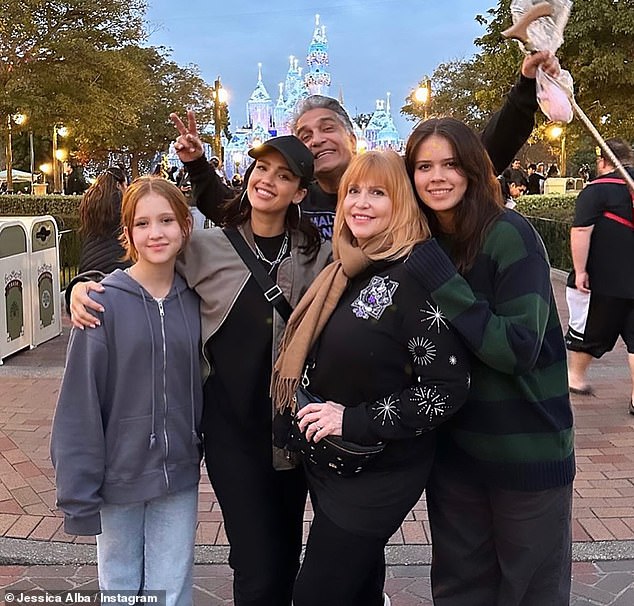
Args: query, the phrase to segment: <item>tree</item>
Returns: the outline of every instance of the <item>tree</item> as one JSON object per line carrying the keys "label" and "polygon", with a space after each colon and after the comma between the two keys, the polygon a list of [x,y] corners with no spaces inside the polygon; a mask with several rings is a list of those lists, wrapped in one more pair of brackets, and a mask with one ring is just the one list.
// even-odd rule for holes
{"label": "tree", "polygon": [[[433,73],[431,80],[432,87],[431,106],[431,114],[437,116],[451,116],[464,121],[476,130],[480,129],[485,121],[485,116],[480,106],[479,101],[484,85],[478,70],[474,68],[475,59],[470,60],[457,60],[440,64]],[[424,118],[424,107],[408,96],[405,104],[400,111],[416,120]]]}
{"label": "tree", "polygon": [[[632,100],[634,96],[634,70],[632,64],[634,53],[634,0],[595,0],[591,2],[575,2],[564,35],[565,40],[557,54],[563,67],[570,71],[576,83],[576,100],[606,137],[618,136],[634,140],[634,115],[632,111]],[[499,0],[496,8],[492,8],[484,15],[477,15],[475,19],[486,28],[485,34],[474,41],[481,50],[469,61],[456,61],[439,65],[432,77],[434,89],[432,113],[453,115],[464,120],[475,128],[481,127],[487,116],[498,108],[504,95],[512,85],[517,75],[522,58],[518,44],[503,39],[501,32],[511,24],[510,8],[511,0]],[[577,149],[588,144],[586,129],[577,119],[567,127],[566,143],[570,157],[574,157]],[[538,112],[537,127],[532,140],[541,140],[545,117]],[[417,116],[415,109],[408,98],[401,112]]]}
{"label": "tree", "polygon": [[[99,86],[89,69],[82,70],[81,66],[91,67],[94,58],[102,59],[107,52],[122,48],[127,44],[141,42],[144,38],[144,24],[145,4],[144,0],[110,0],[103,2],[96,0],[11,0],[4,2],[0,14],[0,110],[4,116],[19,109],[29,113],[33,127],[48,128],[53,122],[68,119],[69,110],[66,101],[71,105],[85,94],[85,86]],[[53,91],[57,93],[52,99],[48,94]]]}
{"label": "tree", "polygon": [[[134,115],[128,120],[119,122],[119,130],[115,132],[111,144],[105,147],[108,151],[117,151],[129,155],[133,176],[138,176],[140,160],[151,158],[157,151],[166,149],[166,144],[175,138],[175,130],[169,118],[170,112],[176,112],[182,115],[186,108],[195,110],[201,129],[212,122],[212,109],[211,90],[199,75],[197,68],[190,66],[184,68],[167,59],[165,49],[131,47],[125,51],[130,61],[138,70],[139,78],[136,84],[143,93],[143,99],[138,101]],[[85,142],[85,146],[94,148],[99,144],[99,139]]]}

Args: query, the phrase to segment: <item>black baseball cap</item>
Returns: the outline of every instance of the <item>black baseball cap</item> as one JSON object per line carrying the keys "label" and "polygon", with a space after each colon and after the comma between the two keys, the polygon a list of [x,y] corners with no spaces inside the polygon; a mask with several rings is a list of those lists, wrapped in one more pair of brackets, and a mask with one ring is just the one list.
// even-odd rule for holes
{"label": "black baseball cap", "polygon": [[250,149],[248,153],[252,158],[257,159],[272,150],[278,151],[285,159],[292,173],[304,180],[309,181],[313,179],[314,165],[314,159],[312,154],[308,148],[296,137],[291,135],[287,135],[269,139],[261,145]]}

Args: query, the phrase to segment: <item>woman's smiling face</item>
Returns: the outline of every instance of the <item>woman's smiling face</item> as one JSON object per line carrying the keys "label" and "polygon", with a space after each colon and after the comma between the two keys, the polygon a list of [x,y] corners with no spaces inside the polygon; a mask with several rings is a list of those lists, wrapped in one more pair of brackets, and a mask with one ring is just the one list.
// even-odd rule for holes
{"label": "woman's smiling face", "polygon": [[447,138],[437,135],[431,135],[420,143],[414,155],[414,181],[417,194],[426,206],[434,212],[443,228],[447,229],[452,227],[456,207],[460,204],[467,190],[468,184],[467,178],[460,169],[453,146]]}

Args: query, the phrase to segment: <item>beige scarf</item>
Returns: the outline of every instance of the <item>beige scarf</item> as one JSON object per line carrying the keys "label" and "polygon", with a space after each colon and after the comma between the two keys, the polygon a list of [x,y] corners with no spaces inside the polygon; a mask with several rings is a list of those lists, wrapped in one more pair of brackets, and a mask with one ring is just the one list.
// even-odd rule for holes
{"label": "beige scarf", "polygon": [[372,254],[371,245],[363,249],[358,246],[347,226],[344,227],[335,247],[335,254],[338,258],[320,273],[297,305],[289,320],[281,343],[279,356],[273,370],[271,392],[276,409],[282,411],[287,408],[294,412],[294,394],[299,385],[306,358],[334,310],[350,279],[359,274],[373,262],[366,254]]}

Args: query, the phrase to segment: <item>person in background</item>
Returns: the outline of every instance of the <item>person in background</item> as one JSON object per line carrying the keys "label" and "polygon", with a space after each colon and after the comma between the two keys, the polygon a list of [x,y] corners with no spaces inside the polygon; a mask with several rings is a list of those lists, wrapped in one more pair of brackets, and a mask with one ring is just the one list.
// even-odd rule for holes
{"label": "person in background", "polygon": [[508,184],[513,183],[527,187],[528,185],[528,178],[524,170],[521,165],[521,161],[517,158],[515,158],[512,163],[511,166],[504,170],[502,175],[506,180]]}
{"label": "person in background", "polygon": [[198,297],[174,271],[177,256],[189,239],[191,228],[189,210],[183,196],[174,184],[160,178],[140,177],[124,194],[121,217],[125,257],[133,263],[126,271],[118,269],[103,280],[104,292],[95,296],[95,302],[104,308],[95,330],[73,330],[69,341],[66,365],[53,422],[51,438],[51,458],[54,466],[58,506],[64,514],[64,530],[71,535],[97,536],[98,583],[102,591],[129,591],[136,595],[155,590],[166,590],[166,606],[192,606],[193,567],[201,452],[200,427],[203,401],[200,356],[200,317]]}
{"label": "person in background", "polygon": [[545,176],[538,171],[538,166],[534,163],[530,163],[527,170],[528,174],[528,184],[526,193],[530,195],[540,195],[543,191],[543,181],[545,180]]}
{"label": "person in background", "polygon": [[272,389],[280,411],[290,407],[310,349],[317,351],[308,374],[310,389],[326,400],[325,405],[309,404],[299,412],[299,427],[315,444],[330,434],[363,444],[385,442],[385,449],[358,474],[348,478],[305,461],[314,513],[303,564],[296,583],[292,602],[296,606],[381,606],[390,602],[383,595],[385,572],[384,548],[424,490],[434,456],[435,434],[432,430],[451,417],[467,398],[469,355],[458,337],[438,313],[428,294],[404,268],[404,261],[417,244],[429,237],[429,230],[411,189],[402,159],[394,152],[372,151],[354,158],[341,179],[332,240],[336,261],[323,270],[297,307],[288,324],[273,378]]}
{"label": "person in background", "polygon": [[80,195],[84,193],[88,187],[88,185],[84,177],[82,168],[76,164],[69,164],[67,173],[65,171],[64,178],[65,182],[64,191],[67,195]]}
{"label": "person in background", "polygon": [[[566,342],[568,350],[570,392],[579,395],[593,395],[593,390],[586,376],[592,358],[599,358],[613,348],[620,335],[626,345],[632,384],[632,396],[628,406],[629,413],[634,415],[634,276],[630,262],[634,257],[634,217],[632,209],[632,194],[610,159],[598,147],[597,164],[598,177],[579,193],[575,206],[575,215],[571,232],[571,250],[574,270],[569,276],[566,294],[570,316]],[[634,153],[630,145],[622,139],[614,138],[607,141],[607,145],[632,176],[634,176]]]}
{"label": "person in background", "polygon": [[516,208],[517,200],[526,192],[526,187],[520,180],[519,182],[512,179],[509,181],[503,176],[498,177],[498,178],[503,196],[505,207],[512,209]]}
{"label": "person in background", "polygon": [[405,158],[407,170],[434,237],[415,248],[404,266],[428,290],[441,318],[452,325],[472,353],[471,385],[466,404],[439,431],[437,458],[426,491],[432,539],[432,590],[435,606],[565,606],[570,599],[572,483],[575,473],[573,420],[566,374],[566,351],[551,284],[548,256],[539,235],[522,215],[504,208],[500,190],[484,146],[469,127],[453,118],[431,119],[417,126],[408,139]]}
{"label": "person in background", "polygon": [[105,274],[110,273],[116,269],[124,269],[130,266],[130,259],[124,259],[125,251],[120,241],[121,229],[121,204],[122,196],[127,187],[127,176],[124,170],[117,166],[112,166],[98,176],[96,180],[84,194],[80,203],[79,212],[80,223],[79,232],[82,242],[78,272],[97,271]]}

